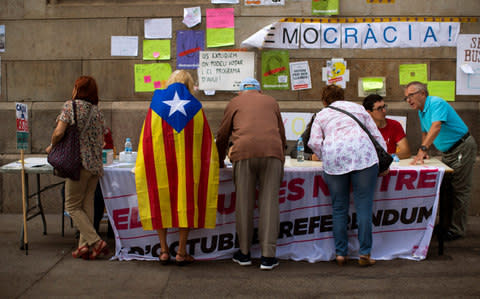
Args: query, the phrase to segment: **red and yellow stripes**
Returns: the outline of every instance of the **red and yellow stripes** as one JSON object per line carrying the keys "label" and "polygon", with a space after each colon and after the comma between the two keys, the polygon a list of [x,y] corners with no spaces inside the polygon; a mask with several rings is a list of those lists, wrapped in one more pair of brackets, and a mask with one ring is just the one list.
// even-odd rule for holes
{"label": "red and yellow stripes", "polygon": [[202,228],[215,228],[216,214],[219,177],[218,154],[211,132],[202,109],[198,111],[194,117],[181,132],[177,132],[160,117],[150,109],[145,120],[141,135],[135,172],[139,210],[142,226],[147,230],[175,227]]}

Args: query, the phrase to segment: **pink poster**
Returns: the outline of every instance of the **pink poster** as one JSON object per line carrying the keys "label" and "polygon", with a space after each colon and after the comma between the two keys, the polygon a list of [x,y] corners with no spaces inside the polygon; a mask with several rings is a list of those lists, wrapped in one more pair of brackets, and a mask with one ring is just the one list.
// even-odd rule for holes
{"label": "pink poster", "polygon": [[234,9],[232,8],[218,8],[214,9],[207,9],[206,12],[206,24],[207,28],[234,28]]}

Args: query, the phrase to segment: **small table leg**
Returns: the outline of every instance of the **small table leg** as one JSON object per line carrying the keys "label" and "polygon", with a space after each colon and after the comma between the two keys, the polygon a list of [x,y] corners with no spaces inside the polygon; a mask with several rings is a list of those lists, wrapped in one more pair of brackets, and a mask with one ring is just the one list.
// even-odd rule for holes
{"label": "small table leg", "polygon": [[46,235],[47,233],[46,221],[44,213],[43,208],[41,201],[40,180],[40,174],[37,174],[37,204],[39,211],[40,214],[42,218],[43,226],[43,234]]}

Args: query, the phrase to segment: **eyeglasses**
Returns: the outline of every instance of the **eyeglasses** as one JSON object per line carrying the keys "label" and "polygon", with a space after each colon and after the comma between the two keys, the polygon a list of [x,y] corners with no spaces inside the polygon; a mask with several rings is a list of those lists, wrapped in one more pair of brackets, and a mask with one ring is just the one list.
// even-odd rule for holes
{"label": "eyeglasses", "polygon": [[384,104],[383,106],[380,106],[376,108],[371,109],[373,110],[380,111],[385,109],[386,110],[388,106],[389,105]]}
{"label": "eyeglasses", "polygon": [[402,100],[406,101],[410,98],[416,94],[420,93],[421,92],[423,91],[419,90],[417,91],[409,94]]}

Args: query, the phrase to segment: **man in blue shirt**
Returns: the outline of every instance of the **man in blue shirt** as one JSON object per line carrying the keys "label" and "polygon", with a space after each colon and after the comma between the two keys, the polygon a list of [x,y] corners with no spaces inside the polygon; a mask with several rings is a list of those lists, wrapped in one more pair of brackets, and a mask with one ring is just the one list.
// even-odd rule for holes
{"label": "man in blue shirt", "polygon": [[444,100],[438,97],[428,95],[427,86],[421,82],[413,81],[406,86],[404,100],[414,109],[418,110],[422,132],[422,144],[413,159],[412,164],[423,164],[423,160],[428,157],[427,151],[432,144],[442,152],[442,162],[454,170],[451,180],[444,180],[441,190],[441,203],[448,203],[452,208],[448,210],[449,216],[443,228],[446,229],[444,237],[447,240],[455,240],[465,236],[468,207],[470,200],[473,166],[477,152],[477,145],[474,139],[470,134],[466,125],[453,108]]}

